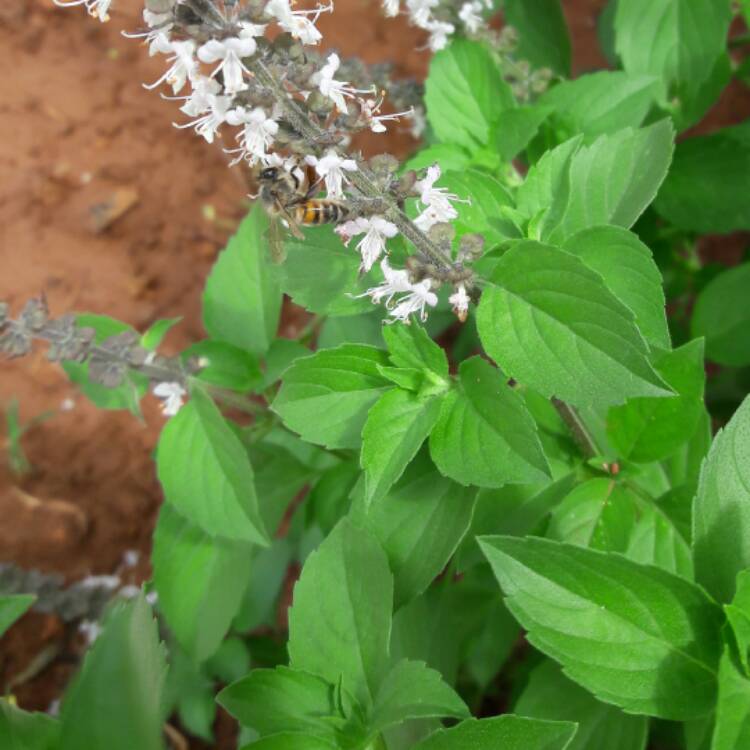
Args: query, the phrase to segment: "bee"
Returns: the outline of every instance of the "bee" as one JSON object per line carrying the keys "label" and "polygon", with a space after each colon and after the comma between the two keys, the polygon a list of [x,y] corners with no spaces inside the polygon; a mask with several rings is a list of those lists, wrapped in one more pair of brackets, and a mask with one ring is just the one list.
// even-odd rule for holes
{"label": "bee", "polygon": [[284,256],[283,247],[283,240],[279,219],[283,219],[291,232],[298,240],[304,238],[299,226],[315,226],[328,223],[337,224],[345,219],[350,211],[346,204],[338,200],[314,198],[318,182],[310,186],[304,169],[296,166],[289,170],[274,166],[262,169],[258,178],[260,185],[260,199],[271,220],[269,228],[269,240],[272,258],[277,262],[281,262]]}

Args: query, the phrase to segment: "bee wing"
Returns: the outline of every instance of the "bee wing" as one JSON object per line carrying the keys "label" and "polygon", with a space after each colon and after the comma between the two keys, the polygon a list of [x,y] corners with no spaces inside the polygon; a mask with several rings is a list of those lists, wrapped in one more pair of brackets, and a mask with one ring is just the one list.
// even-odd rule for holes
{"label": "bee wing", "polygon": [[287,223],[292,234],[298,239],[303,240],[304,236],[300,229],[299,225],[291,214],[281,203],[277,202],[276,207],[279,215],[283,217]]}
{"label": "bee wing", "polygon": [[268,237],[271,260],[275,264],[282,264],[286,256],[284,245],[284,235],[283,230],[278,219],[274,217],[270,220],[268,232]]}

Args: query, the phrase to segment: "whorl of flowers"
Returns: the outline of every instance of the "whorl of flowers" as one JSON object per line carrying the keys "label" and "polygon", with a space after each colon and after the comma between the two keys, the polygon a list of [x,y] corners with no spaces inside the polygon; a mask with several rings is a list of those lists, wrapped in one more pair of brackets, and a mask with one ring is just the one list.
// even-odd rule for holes
{"label": "whorl of flowers", "polygon": [[[473,36],[486,28],[484,14],[493,9],[494,3],[490,0],[419,0],[403,0],[404,8],[412,24],[428,32],[429,36],[428,46],[433,51],[439,51],[446,46],[450,37],[460,30],[466,35]],[[402,12],[401,0],[382,0],[383,8],[386,16],[394,17]]]}
{"label": "whorl of flowers", "polygon": [[[350,219],[336,229],[346,243],[356,236],[362,271],[367,274],[379,260],[384,281],[366,292],[375,303],[384,302],[393,319],[407,322],[414,313],[425,319],[428,309],[438,303],[437,291],[444,283],[453,286],[450,301],[459,319],[465,320],[472,291],[473,274],[463,266],[469,255],[461,249],[455,261],[451,243],[436,239],[458,214],[453,204],[462,198],[434,185],[442,175],[437,164],[420,176],[414,173],[397,178],[398,162],[390,156],[367,160],[344,150],[354,134],[365,129],[379,134],[398,120],[411,120],[413,129],[423,122],[417,85],[390,85],[387,65],[369,69],[355,61],[343,61],[335,52],[323,56],[304,47],[318,45],[322,37],[315,24],[321,14],[334,10],[331,2],[305,10],[296,8],[291,0],[146,0],[143,16],[144,29],[126,36],[142,38],[150,55],[164,55],[166,71],[158,80],[144,84],[147,88],[170,87],[168,98],[178,99],[185,119],[175,127],[190,129],[207,141],[226,144],[235,164],[243,162],[252,167],[279,166],[291,172],[307,165],[315,170],[329,198],[346,201]],[[430,15],[436,0],[406,0],[410,13],[431,31],[435,50],[454,28]],[[406,269],[392,269],[387,260],[387,241],[400,233],[415,248]],[[178,409],[184,394],[179,380],[163,382],[155,392],[170,414]],[[108,19],[112,0],[53,0],[58,5],[82,5],[102,22]],[[412,222],[403,211],[406,199],[415,198],[419,216]],[[398,113],[383,112],[385,93],[393,92],[392,103],[404,106]],[[463,14],[466,27],[479,22],[475,17],[481,8],[470,6]]]}

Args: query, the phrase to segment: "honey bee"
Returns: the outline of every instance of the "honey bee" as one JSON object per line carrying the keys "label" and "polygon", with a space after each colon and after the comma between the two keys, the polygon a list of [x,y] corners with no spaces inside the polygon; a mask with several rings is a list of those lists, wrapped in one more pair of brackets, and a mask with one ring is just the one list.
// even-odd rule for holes
{"label": "honey bee", "polygon": [[271,220],[269,230],[269,241],[272,257],[275,262],[281,262],[284,258],[282,233],[279,219],[283,219],[291,232],[298,239],[304,238],[299,226],[314,226],[328,223],[336,224],[344,220],[349,213],[349,209],[343,202],[330,199],[318,199],[313,197],[317,188],[317,183],[310,186],[305,170],[300,165],[288,170],[282,167],[273,166],[262,169],[258,177],[260,185],[260,199]]}

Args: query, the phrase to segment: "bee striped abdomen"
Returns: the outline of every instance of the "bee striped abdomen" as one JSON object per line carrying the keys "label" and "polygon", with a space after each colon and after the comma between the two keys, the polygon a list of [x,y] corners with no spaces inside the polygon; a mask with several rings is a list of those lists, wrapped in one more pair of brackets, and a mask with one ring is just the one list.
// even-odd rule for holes
{"label": "bee striped abdomen", "polygon": [[298,223],[302,225],[320,225],[329,223],[334,224],[338,223],[346,217],[349,212],[348,208],[342,204],[338,202],[326,200],[317,200],[313,199],[305,202],[295,207],[295,218]]}

